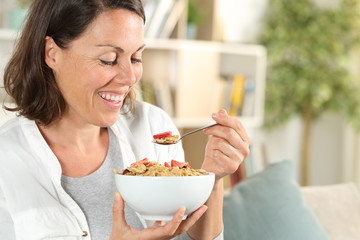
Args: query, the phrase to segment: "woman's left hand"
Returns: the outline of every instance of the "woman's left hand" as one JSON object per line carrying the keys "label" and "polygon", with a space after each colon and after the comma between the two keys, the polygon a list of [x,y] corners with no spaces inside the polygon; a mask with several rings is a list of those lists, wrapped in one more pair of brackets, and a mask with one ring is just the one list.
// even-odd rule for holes
{"label": "woman's left hand", "polygon": [[207,144],[205,152],[205,158],[202,167],[204,170],[215,173],[215,175],[217,180],[236,171],[241,163],[249,154],[250,139],[242,123],[235,117],[229,116],[225,110],[220,110],[219,112],[212,115],[212,117],[219,125],[209,128],[204,130],[204,133],[211,136]]}

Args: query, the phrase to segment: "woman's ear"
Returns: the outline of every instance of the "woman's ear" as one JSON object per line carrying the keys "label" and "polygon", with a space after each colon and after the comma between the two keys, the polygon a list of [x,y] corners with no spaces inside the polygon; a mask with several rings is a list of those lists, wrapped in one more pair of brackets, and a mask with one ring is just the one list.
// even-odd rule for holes
{"label": "woman's ear", "polygon": [[58,47],[52,37],[46,36],[45,39],[45,54],[44,59],[47,64],[50,68],[54,70],[56,68],[57,62],[57,51]]}

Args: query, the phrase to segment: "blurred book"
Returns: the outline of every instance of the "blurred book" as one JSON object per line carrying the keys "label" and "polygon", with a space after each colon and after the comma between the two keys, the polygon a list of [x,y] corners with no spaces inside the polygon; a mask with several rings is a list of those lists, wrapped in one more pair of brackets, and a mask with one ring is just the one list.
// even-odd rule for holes
{"label": "blurred book", "polygon": [[140,81],[139,81],[131,88],[134,90],[135,94],[137,100],[141,101],[145,100],[143,98],[142,89]]}
{"label": "blurred book", "polygon": [[150,103],[154,105],[155,105],[155,100],[153,84],[150,82],[145,80],[141,80],[140,83],[141,89],[141,93],[143,101]]}
{"label": "blurred book", "polygon": [[156,38],[158,37],[162,27],[164,24],[172,9],[174,5],[174,3],[178,0],[158,0],[153,3],[157,6],[151,6],[148,15],[151,15],[151,19],[148,20],[150,21],[146,24],[145,31],[145,37],[148,38]]}
{"label": "blurred book", "polygon": [[157,106],[161,108],[165,111],[171,116],[173,116],[174,112],[173,99],[170,86],[168,82],[157,81],[155,80],[143,79],[140,81],[140,85],[142,100],[149,103]]}
{"label": "blurred book", "polygon": [[155,106],[156,105],[161,108],[166,112],[172,117],[174,116],[174,107],[172,95],[170,86],[168,81],[162,82],[158,81],[154,81],[153,84],[155,102]]}
{"label": "blurred book", "polygon": [[251,79],[247,79],[246,82],[245,87],[245,91],[244,95],[243,104],[241,112],[241,115],[247,117],[254,116],[255,106],[255,91],[256,86],[255,81]]}
{"label": "blurred book", "polygon": [[145,14],[146,19],[145,24],[145,32],[147,31],[149,24],[150,23],[155,11],[158,4],[160,0],[143,0],[143,3]]}
{"label": "blurred book", "polygon": [[187,1],[185,0],[175,0],[167,16],[165,16],[164,20],[159,33],[158,36],[160,38],[170,38],[171,35],[174,30],[177,23],[181,17],[185,10],[187,10]]}
{"label": "blurred book", "polygon": [[223,109],[228,109],[228,107],[225,107],[225,102],[227,98],[226,95],[227,97],[226,91],[227,93],[227,86],[228,86],[226,77],[220,76],[218,80],[214,82],[215,86],[215,90],[214,94],[213,99],[215,103],[213,104],[214,108],[213,112],[218,112],[220,109],[225,108]]}
{"label": "blurred book", "polygon": [[243,105],[243,101],[245,90],[245,77],[241,74],[235,74],[233,77],[232,81],[232,85],[230,99],[229,115],[233,116],[237,116],[241,114],[242,107]]}
{"label": "blurred book", "polygon": [[222,105],[222,108],[226,109],[231,116],[237,116],[241,115],[242,111],[243,104],[245,92],[245,88],[246,80],[244,76],[239,73],[237,74],[232,75],[224,77],[223,76],[223,80],[219,80],[224,84],[218,84],[219,88],[219,91],[222,91],[222,99],[219,100],[219,105]]}

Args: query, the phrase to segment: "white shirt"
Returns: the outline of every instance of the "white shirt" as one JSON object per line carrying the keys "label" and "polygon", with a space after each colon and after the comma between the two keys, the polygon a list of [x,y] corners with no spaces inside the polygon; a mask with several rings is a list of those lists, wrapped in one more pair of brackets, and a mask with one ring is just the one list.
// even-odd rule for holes
{"label": "white shirt", "polygon": [[[0,128],[0,239],[9,240],[15,239],[24,240],[54,239],[65,240],[92,239],[90,235],[83,237],[84,232],[89,232],[85,215],[76,203],[64,190],[61,185],[61,177],[62,171],[59,162],[42,136],[35,122],[22,117],[17,117],[8,122]],[[174,135],[179,133],[168,115],[161,109],[146,103],[137,103],[135,115],[120,115],[118,121],[111,127],[118,136],[125,167],[131,163],[146,157],[150,160],[162,163],[173,159],[184,160],[184,154],[181,144],[165,147],[154,144],[150,144],[153,134],[166,131],[173,131]]]}

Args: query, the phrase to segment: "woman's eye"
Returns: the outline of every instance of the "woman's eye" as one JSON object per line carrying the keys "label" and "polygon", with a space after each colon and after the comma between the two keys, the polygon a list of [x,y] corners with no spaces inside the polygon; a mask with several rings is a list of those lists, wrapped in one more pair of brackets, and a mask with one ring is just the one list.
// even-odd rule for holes
{"label": "woman's eye", "polygon": [[100,60],[103,65],[110,66],[116,65],[117,61],[116,60],[112,61],[110,61]]}
{"label": "woman's eye", "polygon": [[133,63],[142,63],[142,59],[140,58],[132,58],[131,61]]}

